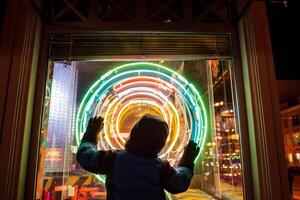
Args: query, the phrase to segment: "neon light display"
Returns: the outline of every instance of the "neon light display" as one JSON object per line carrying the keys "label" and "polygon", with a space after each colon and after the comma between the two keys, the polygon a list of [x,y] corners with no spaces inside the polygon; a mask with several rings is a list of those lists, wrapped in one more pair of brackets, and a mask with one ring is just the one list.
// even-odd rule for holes
{"label": "neon light display", "polygon": [[[76,119],[76,144],[79,145],[81,137],[86,129],[89,118],[95,116],[104,116],[104,127],[99,138],[99,148],[104,150],[113,149],[123,149],[124,145],[132,127],[139,118],[145,114],[153,114],[161,116],[168,124],[170,132],[166,144],[159,157],[163,159],[168,159],[171,165],[176,165],[182,155],[183,149],[190,138],[197,143],[202,151],[207,131],[207,116],[204,103],[199,93],[194,86],[178,73],[168,68],[161,65],[147,62],[136,62],[117,67],[107,72],[89,88],[82,101],[79,107]],[[96,176],[99,180],[103,181],[102,177]]]}

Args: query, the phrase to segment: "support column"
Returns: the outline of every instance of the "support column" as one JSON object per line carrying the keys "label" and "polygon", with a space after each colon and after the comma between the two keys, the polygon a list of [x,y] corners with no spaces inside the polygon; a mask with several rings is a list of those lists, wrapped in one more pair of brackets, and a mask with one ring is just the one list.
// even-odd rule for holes
{"label": "support column", "polygon": [[239,31],[241,50],[241,55],[244,80],[246,106],[248,122],[248,129],[250,148],[251,165],[254,194],[254,199],[259,200],[270,200],[289,199],[289,193],[287,175],[287,169],[285,163],[283,145],[283,141],[280,124],[279,103],[277,91],[277,85],[275,76],[273,58],[268,22],[265,3],[263,2],[254,1],[246,13],[241,20],[239,26]]}
{"label": "support column", "polygon": [[7,200],[16,199],[24,199],[27,165],[29,146],[29,142],[31,130],[32,113],[33,107],[38,55],[39,51],[40,31],[41,23],[36,13],[29,0],[9,0],[6,4],[6,15],[4,21],[2,38],[0,44],[0,99],[0,156],[1,160],[0,169],[0,189],[1,187],[0,199]]}

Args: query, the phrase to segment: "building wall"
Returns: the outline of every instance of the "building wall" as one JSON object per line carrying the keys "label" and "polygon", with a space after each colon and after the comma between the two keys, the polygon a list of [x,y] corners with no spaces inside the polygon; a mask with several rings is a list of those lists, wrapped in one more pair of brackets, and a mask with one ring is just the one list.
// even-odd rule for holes
{"label": "building wall", "polygon": [[269,34],[265,3],[254,1],[240,22],[239,31],[241,53],[242,67],[244,83],[246,109],[251,161],[251,166],[253,186],[253,199],[288,199],[287,169],[285,163],[284,155],[283,140],[281,132],[278,93],[276,86],[275,88],[276,83],[271,43]]}
{"label": "building wall", "polygon": [[281,111],[281,123],[282,131],[284,139],[285,152],[285,156],[287,163],[288,166],[300,166],[300,104],[287,108]]}

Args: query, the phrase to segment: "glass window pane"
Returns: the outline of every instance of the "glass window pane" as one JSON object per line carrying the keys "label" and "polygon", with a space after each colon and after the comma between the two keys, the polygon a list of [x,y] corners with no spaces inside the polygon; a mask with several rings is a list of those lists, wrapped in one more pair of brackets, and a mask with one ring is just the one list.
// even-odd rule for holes
{"label": "glass window pane", "polygon": [[[237,128],[236,106],[232,83],[232,60],[217,60],[197,59],[195,60],[154,60],[137,64],[137,62],[107,61],[97,61],[49,62],[47,82],[45,92],[39,155],[39,174],[38,174],[36,199],[105,199],[106,193],[104,182],[105,177],[93,174],[86,171],[77,163],[75,158],[79,142],[86,128],[88,120],[91,116],[100,115],[105,117],[104,129],[100,134],[98,148],[103,150],[114,149],[122,149],[132,127],[139,117],[147,113],[159,115],[166,120],[170,128],[170,132],[165,146],[159,155],[162,160],[168,160],[172,166],[176,167],[182,155],[184,147],[190,139],[196,141],[201,148],[201,154],[196,158],[194,174],[190,187],[186,192],[174,195],[167,193],[167,198],[175,200],[192,198],[198,200],[213,197],[218,197],[222,199],[243,199],[243,188],[240,140],[240,134]],[[132,67],[130,72],[126,67]]]}

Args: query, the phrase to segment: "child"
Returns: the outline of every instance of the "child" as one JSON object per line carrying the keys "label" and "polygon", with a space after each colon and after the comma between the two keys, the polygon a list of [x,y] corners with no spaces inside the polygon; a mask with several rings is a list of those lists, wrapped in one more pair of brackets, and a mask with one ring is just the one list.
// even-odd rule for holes
{"label": "child", "polygon": [[77,160],[85,170],[93,173],[106,175],[107,200],[166,200],[164,190],[174,194],[183,192],[187,190],[193,177],[194,161],[199,152],[199,149],[194,142],[190,141],[186,147],[183,156],[180,161],[177,168],[172,168],[168,162],[163,162],[158,158],[158,154],[164,146],[169,132],[166,122],[155,116],[149,115],[144,115],[135,125],[132,129],[129,139],[126,143],[124,150],[112,151],[97,150],[97,137],[103,126],[103,119],[100,117],[91,118],[86,131],[83,137],[77,153]]}

